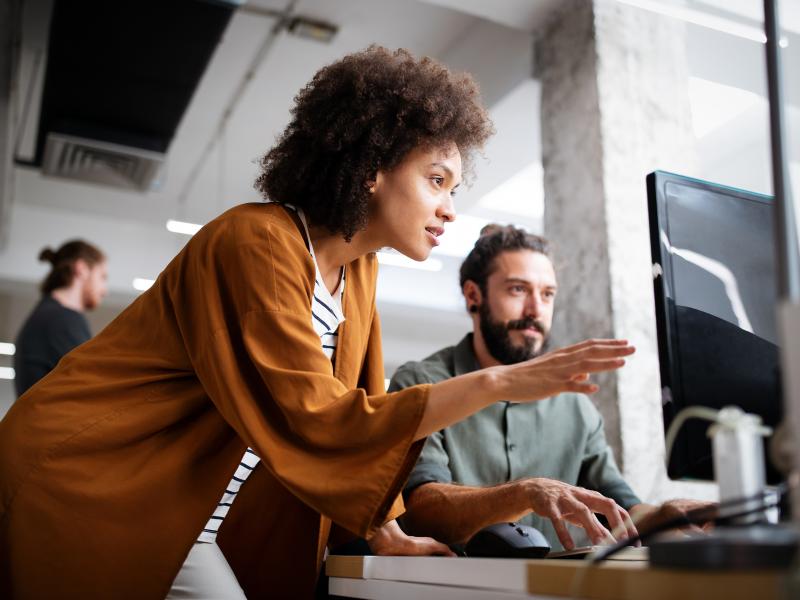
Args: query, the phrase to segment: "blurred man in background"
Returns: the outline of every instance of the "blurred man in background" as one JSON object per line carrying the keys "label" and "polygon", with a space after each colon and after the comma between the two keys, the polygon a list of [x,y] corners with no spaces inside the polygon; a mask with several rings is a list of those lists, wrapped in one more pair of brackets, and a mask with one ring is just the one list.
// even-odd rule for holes
{"label": "blurred man in background", "polygon": [[107,263],[105,255],[96,247],[84,241],[75,240],[64,243],[56,252],[48,247],[40,253],[39,260],[49,262],[53,267],[41,285],[42,297],[25,322],[17,337],[14,367],[17,398],[53,369],[62,357],[77,346],[90,339],[91,333],[84,312],[96,308],[107,293]]}

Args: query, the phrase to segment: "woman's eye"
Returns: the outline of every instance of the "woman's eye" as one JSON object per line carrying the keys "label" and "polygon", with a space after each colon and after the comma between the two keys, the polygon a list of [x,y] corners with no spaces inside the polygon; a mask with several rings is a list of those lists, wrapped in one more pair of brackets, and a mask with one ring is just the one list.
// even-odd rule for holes
{"label": "woman's eye", "polygon": [[440,186],[444,183],[444,178],[440,176],[434,176],[430,178],[434,183],[435,185]]}

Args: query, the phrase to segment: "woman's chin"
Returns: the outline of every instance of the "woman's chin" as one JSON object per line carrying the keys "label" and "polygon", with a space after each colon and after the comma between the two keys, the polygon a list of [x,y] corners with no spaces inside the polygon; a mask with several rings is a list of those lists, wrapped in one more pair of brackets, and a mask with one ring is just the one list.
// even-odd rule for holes
{"label": "woman's chin", "polygon": [[413,260],[418,262],[422,262],[428,259],[430,255],[430,249],[421,251],[414,252],[404,253],[407,257]]}

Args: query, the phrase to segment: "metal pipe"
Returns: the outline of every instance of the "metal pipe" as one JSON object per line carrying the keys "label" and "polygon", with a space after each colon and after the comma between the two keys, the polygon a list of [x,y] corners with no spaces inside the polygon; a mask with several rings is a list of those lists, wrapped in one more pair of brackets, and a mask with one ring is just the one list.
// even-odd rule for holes
{"label": "metal pipe", "polygon": [[779,18],[775,0],[764,0],[764,8],[766,43],[766,54],[772,159],[773,189],[775,208],[774,230],[775,234],[775,254],[778,290],[778,301],[800,302],[800,258],[798,251],[798,241],[791,188],[786,165],[787,156],[784,135],[784,116],[781,67]]}

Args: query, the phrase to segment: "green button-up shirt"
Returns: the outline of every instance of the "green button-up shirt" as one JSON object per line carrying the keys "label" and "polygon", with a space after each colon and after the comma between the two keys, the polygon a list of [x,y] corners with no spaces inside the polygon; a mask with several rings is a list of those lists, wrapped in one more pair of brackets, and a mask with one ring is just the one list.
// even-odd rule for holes
{"label": "green button-up shirt", "polygon": [[[602,417],[589,399],[582,394],[566,393],[555,397],[532,403],[497,402],[462,421],[428,437],[422,453],[405,489],[406,494],[419,485],[430,482],[455,483],[470,486],[492,486],[527,477],[546,477],[597,491],[613,499],[625,509],[641,502],[622,478],[604,434]],[[446,348],[419,362],[410,362],[401,366],[392,379],[389,390],[394,391],[419,383],[433,383],[480,369],[473,350],[472,334],[468,334],[458,345]],[[544,533],[554,550],[562,549],[550,521],[531,514],[520,521],[536,527]]]}

